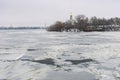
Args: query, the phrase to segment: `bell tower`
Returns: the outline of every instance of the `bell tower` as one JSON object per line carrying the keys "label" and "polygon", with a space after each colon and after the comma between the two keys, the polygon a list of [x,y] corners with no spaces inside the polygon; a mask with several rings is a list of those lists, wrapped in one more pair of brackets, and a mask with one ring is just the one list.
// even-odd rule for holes
{"label": "bell tower", "polygon": [[70,21],[71,25],[74,25],[74,22],[72,12],[70,15]]}
{"label": "bell tower", "polygon": [[72,21],[73,20],[73,16],[71,12],[70,17],[70,21]]}

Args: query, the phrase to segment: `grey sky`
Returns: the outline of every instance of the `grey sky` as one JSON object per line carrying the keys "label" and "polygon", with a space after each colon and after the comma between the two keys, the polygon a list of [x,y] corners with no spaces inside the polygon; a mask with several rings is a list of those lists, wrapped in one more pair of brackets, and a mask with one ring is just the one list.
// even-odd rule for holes
{"label": "grey sky", "polygon": [[43,26],[45,24],[49,25],[53,23],[58,20],[63,21],[64,21],[68,19],[71,12],[73,13],[73,16],[75,16],[79,14],[84,14],[89,17],[93,16],[102,17],[107,17],[105,18],[114,17],[120,17],[120,9],[119,11],[120,5],[120,0],[0,0],[0,26],[9,26],[11,23],[14,26]]}

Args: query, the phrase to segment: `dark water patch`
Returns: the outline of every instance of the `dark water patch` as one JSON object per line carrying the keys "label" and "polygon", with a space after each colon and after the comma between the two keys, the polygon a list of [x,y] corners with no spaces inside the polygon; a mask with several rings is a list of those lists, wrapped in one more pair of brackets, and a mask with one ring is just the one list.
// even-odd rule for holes
{"label": "dark water patch", "polygon": [[19,59],[22,61],[31,61],[33,60],[27,59]]}
{"label": "dark water patch", "polygon": [[91,59],[84,59],[80,60],[64,60],[70,62],[75,65],[82,63],[93,62],[95,62],[95,60]]}
{"label": "dark water patch", "polygon": [[3,48],[6,49],[12,49],[10,48]]}
{"label": "dark water patch", "polygon": [[64,71],[70,72],[72,69],[64,69]]}
{"label": "dark water patch", "polygon": [[62,68],[62,65],[56,65],[56,68]]}
{"label": "dark water patch", "polygon": [[0,60],[2,62],[13,62],[18,61],[20,60]]}
{"label": "dark water patch", "polygon": [[69,56],[71,55],[67,54],[63,53],[62,56]]}
{"label": "dark water patch", "polygon": [[6,60],[6,62],[14,62],[19,60]]}
{"label": "dark water patch", "polygon": [[45,58],[47,59],[39,60],[34,60],[31,62],[36,62],[49,65],[55,65],[54,59],[50,58]]}
{"label": "dark water patch", "polygon": [[77,53],[79,55],[83,53]]}
{"label": "dark water patch", "polygon": [[58,57],[57,59],[63,59],[59,57]]}
{"label": "dark water patch", "polygon": [[84,67],[88,67],[90,65],[88,63],[84,63],[82,64]]}
{"label": "dark water patch", "polygon": [[35,62],[48,65],[55,65],[54,59],[50,58],[48,58],[40,60],[36,60],[27,58],[22,58],[24,59],[20,59],[18,60],[25,61]]}
{"label": "dark water patch", "polygon": [[27,51],[35,51],[39,49],[37,49],[27,49]]}
{"label": "dark water patch", "polygon": [[35,62],[43,64],[56,66],[54,60],[55,59],[49,58],[45,58],[47,59],[40,60],[36,60],[32,59],[34,60],[30,59],[23,59],[11,60],[0,60],[2,62],[9,62],[22,61]]}
{"label": "dark water patch", "polygon": [[91,45],[93,44],[83,43],[85,44],[82,43],[78,45]]}
{"label": "dark water patch", "polygon": [[12,48],[0,48],[0,49],[4,49],[7,50]]}

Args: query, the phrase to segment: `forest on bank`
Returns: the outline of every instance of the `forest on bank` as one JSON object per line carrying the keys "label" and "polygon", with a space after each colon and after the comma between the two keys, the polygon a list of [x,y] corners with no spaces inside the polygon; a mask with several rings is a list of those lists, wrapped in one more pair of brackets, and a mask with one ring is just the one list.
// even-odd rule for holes
{"label": "forest on bank", "polygon": [[54,31],[63,32],[61,31],[71,32],[69,31],[75,32],[86,31],[84,32],[99,31],[120,31],[120,19],[119,17],[109,18],[110,19],[104,18],[99,18],[95,16],[90,18],[89,18],[84,15],[77,15],[74,20],[71,14],[70,16],[70,19],[64,22],[60,21],[56,21],[54,24],[50,25],[47,29],[47,31]]}

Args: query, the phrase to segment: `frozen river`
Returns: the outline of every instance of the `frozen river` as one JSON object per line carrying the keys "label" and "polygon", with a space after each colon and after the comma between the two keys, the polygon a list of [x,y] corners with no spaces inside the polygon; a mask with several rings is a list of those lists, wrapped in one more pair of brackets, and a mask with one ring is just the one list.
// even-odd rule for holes
{"label": "frozen river", "polygon": [[120,32],[82,32],[78,33],[72,32],[48,32],[40,30],[0,30],[0,80],[120,80]]}

